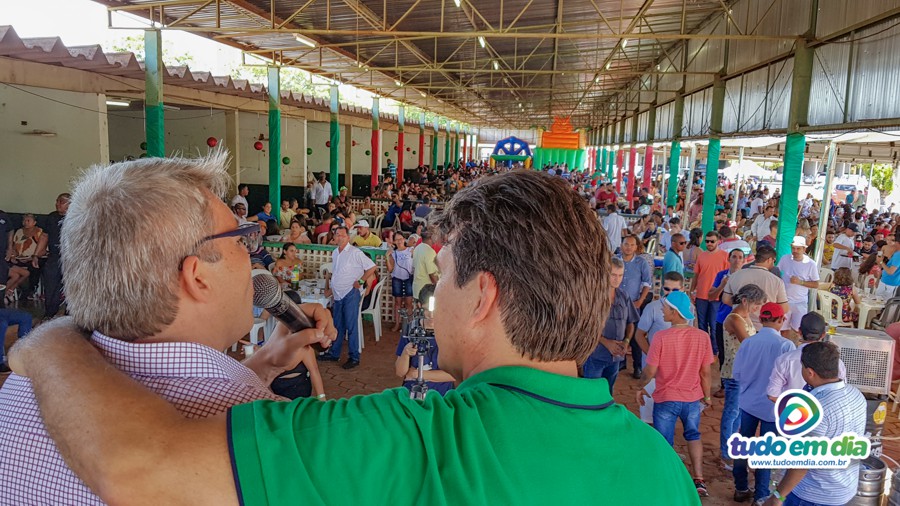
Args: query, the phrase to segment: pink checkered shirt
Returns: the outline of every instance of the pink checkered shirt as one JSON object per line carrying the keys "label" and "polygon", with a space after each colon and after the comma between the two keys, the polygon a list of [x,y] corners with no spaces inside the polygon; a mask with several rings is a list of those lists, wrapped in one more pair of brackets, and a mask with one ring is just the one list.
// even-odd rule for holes
{"label": "pink checkered shirt", "polygon": [[[231,406],[261,399],[284,400],[271,392],[252,371],[221,352],[200,344],[184,342],[135,344],[114,339],[95,332],[91,340],[109,362],[170,402],[188,418],[201,418],[225,412]],[[66,465],[44,427],[29,379],[12,374],[0,389],[0,505],[95,505],[103,503]]]}

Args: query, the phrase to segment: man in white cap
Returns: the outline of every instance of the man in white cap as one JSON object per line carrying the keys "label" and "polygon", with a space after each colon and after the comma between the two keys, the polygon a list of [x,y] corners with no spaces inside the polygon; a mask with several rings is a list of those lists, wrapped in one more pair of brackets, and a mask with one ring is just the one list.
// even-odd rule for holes
{"label": "man in white cap", "polygon": [[791,254],[783,256],[778,263],[778,267],[781,272],[781,276],[785,284],[785,290],[788,298],[789,312],[782,330],[784,334],[789,330],[795,333],[799,332],[801,320],[808,311],[808,305],[809,289],[818,289],[819,281],[819,272],[817,264],[809,257],[805,253],[807,246],[805,236],[795,236],[791,244]]}
{"label": "man in white cap", "polygon": [[358,232],[352,242],[354,246],[361,247],[379,247],[382,245],[382,241],[377,235],[370,233],[368,220],[359,220],[354,227]]}
{"label": "man in white cap", "polygon": [[[662,308],[665,321],[671,324],[670,328],[658,331],[650,345],[642,380],[644,384],[655,378],[653,421],[654,427],[672,446],[677,419],[682,421],[683,436],[688,446],[695,487],[702,498],[708,495],[703,476],[703,449],[700,431],[700,419],[703,408],[711,405],[710,388],[710,368],[717,358],[713,353],[709,335],[690,324],[694,317],[688,295],[680,290],[668,294],[663,300]],[[635,395],[642,406],[646,392],[643,388]]]}

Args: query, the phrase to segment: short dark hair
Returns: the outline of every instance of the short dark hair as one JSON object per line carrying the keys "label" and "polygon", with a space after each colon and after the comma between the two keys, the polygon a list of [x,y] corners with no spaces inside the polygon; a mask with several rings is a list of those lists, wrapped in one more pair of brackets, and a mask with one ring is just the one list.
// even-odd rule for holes
{"label": "short dark hair", "polygon": [[705,237],[714,237],[717,239],[721,238],[720,237],[717,231],[710,231],[706,233]]}
{"label": "short dark hair", "polygon": [[[598,346],[603,326],[609,313],[609,267],[611,257],[604,229],[587,203],[562,180],[540,171],[516,171],[481,179],[457,193],[436,221],[441,235],[453,254],[457,286],[462,287],[480,273],[490,274],[497,283],[502,324],[513,347],[526,358],[544,361],[584,361]],[[561,235],[553,225],[572,221],[582,223]],[[555,251],[555,262],[546,262],[547,251]]]}
{"label": "short dark hair", "polygon": [[684,281],[684,276],[676,271],[670,271],[665,274],[663,278],[663,282],[668,281],[673,281],[683,283]]}
{"label": "short dark hair", "polygon": [[772,259],[776,259],[776,253],[774,248],[770,246],[766,245],[762,245],[757,247],[757,251],[755,257],[756,263],[760,263]]}
{"label": "short dark hair", "polygon": [[244,189],[249,189],[249,188],[248,184],[239,184],[237,190],[238,188],[238,192],[242,191]]}
{"label": "short dark hair", "polygon": [[724,226],[720,227],[718,233],[721,238],[728,238],[733,236],[733,232],[732,232],[731,228],[726,225],[722,225]]}
{"label": "short dark hair", "polygon": [[839,373],[840,351],[836,345],[830,342],[821,341],[807,344],[802,348],[801,355],[801,362],[804,367],[811,369],[820,377],[824,379],[838,379]]}

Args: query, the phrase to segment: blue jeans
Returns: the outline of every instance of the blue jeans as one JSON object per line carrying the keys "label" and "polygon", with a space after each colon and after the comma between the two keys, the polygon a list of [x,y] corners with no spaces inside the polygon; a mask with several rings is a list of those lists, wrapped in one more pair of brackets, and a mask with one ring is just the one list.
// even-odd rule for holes
{"label": "blue jeans", "polygon": [[680,418],[683,428],[683,436],[686,441],[695,441],[700,439],[699,425],[701,414],[701,401],[689,402],[668,401],[654,404],[653,411],[653,421],[654,427],[667,441],[669,445],[673,445],[676,422]]}
{"label": "blue jeans", "polygon": [[798,497],[791,492],[785,499],[783,506],[828,506],[822,504],[804,500]]}
{"label": "blue jeans", "polygon": [[597,362],[589,359],[583,366],[583,374],[585,378],[605,378],[608,382],[610,394],[612,394],[613,388],[619,372],[620,362]]}
{"label": "blue jeans", "polygon": [[727,442],[731,435],[739,432],[740,424],[740,411],[738,407],[739,397],[739,386],[736,380],[729,378],[722,379],[725,394],[724,403],[720,425],[720,444],[721,458],[728,459]]}
{"label": "blue jeans", "polygon": [[[7,330],[10,325],[18,325],[17,334],[18,338],[22,338],[32,330],[32,315],[26,312],[19,310],[4,308],[0,308],[0,340],[5,337]],[[4,362],[4,345],[0,342],[0,362]]]}
{"label": "blue jeans", "polygon": [[[757,428],[759,428],[759,436],[761,437],[768,433],[776,433],[775,422],[764,421],[740,409],[740,434],[745,437],[752,437],[756,436]],[[770,495],[769,488],[771,473],[770,469],[754,469],[755,483],[755,487],[754,500],[761,500],[765,499]],[[748,463],[746,459],[734,459],[734,465],[733,474],[736,490],[749,490],[748,471]]]}
{"label": "blue jeans", "polygon": [[713,354],[718,356],[718,346],[715,338],[716,334],[716,319],[719,302],[696,298],[695,301],[697,313],[697,325],[700,330],[707,332],[710,337]]}
{"label": "blue jeans", "polygon": [[334,301],[333,310],[332,309],[334,322],[337,332],[337,336],[329,351],[332,356],[336,358],[340,357],[342,347],[345,333],[348,341],[348,359],[359,362],[360,358],[359,330],[358,325],[361,296],[359,290],[352,289],[343,299]]}

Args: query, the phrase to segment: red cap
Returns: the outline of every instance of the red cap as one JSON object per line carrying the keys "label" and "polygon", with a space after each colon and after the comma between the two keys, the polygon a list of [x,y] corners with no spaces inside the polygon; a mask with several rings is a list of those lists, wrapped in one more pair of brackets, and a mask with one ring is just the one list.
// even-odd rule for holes
{"label": "red cap", "polygon": [[770,302],[763,305],[760,312],[760,318],[773,319],[785,316],[784,310],[780,304]]}

